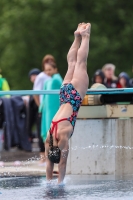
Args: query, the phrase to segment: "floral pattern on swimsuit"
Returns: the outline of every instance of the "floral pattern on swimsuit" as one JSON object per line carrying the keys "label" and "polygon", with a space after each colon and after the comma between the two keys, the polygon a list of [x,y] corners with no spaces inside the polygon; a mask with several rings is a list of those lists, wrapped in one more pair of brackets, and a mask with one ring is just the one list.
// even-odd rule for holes
{"label": "floral pattern on swimsuit", "polygon": [[60,93],[60,105],[67,103],[68,103],[72,106],[73,112],[71,116],[71,117],[68,118],[68,122],[69,120],[72,125],[73,127],[74,128],[76,121],[77,116],[79,108],[80,108],[82,101],[81,97],[80,95],[71,83],[67,83],[69,84],[64,84],[61,86]]}

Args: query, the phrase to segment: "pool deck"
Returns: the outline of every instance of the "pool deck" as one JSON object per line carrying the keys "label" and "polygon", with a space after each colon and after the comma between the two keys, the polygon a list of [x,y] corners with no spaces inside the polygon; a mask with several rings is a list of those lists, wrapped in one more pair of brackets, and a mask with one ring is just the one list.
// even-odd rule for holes
{"label": "pool deck", "polygon": [[[17,148],[11,148],[10,151],[5,151],[4,149],[1,153],[0,151],[0,177],[4,177],[25,176],[45,176],[46,174],[46,169],[45,165],[41,166],[39,164],[39,151],[38,147],[36,143],[34,143],[33,146],[33,151],[31,152],[27,152],[20,150]],[[58,171],[57,165],[55,165],[54,171]],[[57,176],[56,172],[52,175]]]}
{"label": "pool deck", "polygon": [[[14,162],[4,162],[4,166],[0,166],[0,177],[8,177],[12,176],[10,177],[19,176],[45,176],[46,174],[46,168],[45,166],[41,166],[39,165],[39,161],[37,161],[29,159],[30,160],[24,161],[22,161],[17,165],[16,166]],[[54,171],[57,171],[57,164],[54,168]],[[57,176],[57,174],[55,173],[52,175]]]}

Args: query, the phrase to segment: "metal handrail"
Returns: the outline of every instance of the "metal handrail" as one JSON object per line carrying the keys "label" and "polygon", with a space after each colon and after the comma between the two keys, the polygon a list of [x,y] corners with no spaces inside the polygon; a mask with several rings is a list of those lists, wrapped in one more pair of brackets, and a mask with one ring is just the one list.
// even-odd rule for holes
{"label": "metal handrail", "polygon": [[[11,91],[0,91],[0,95],[11,95],[18,96],[33,95],[50,95],[59,94],[60,90],[13,90]],[[97,89],[88,89],[86,94],[96,95],[103,94],[113,95],[114,94],[129,94],[133,93],[133,88],[124,88],[122,89],[99,89],[101,90]]]}

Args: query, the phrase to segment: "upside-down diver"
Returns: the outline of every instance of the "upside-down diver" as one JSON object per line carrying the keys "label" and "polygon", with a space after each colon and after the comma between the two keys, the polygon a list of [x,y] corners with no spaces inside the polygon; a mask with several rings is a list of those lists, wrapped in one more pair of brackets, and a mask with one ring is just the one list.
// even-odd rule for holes
{"label": "upside-down diver", "polygon": [[69,144],[68,142],[73,133],[77,115],[81,104],[84,97],[88,88],[89,80],[87,72],[87,60],[89,49],[89,44],[91,25],[90,23],[80,23],[77,29],[74,33],[74,41],[67,55],[68,69],[66,74],[62,85],[60,91],[60,107],[53,119],[52,124],[51,122],[51,127],[48,133],[45,145],[46,150],[45,155],[46,153],[46,177],[48,181],[52,179],[54,163],[58,163],[59,176],[58,177],[58,184],[62,184],[66,171],[66,166],[69,149]]}

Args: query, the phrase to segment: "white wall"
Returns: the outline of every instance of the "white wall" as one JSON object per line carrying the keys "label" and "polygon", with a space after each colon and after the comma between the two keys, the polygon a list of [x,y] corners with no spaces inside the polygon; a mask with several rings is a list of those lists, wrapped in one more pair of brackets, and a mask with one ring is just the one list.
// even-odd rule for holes
{"label": "white wall", "polygon": [[[133,149],[127,149],[120,147],[121,146],[133,146],[133,138],[132,134],[133,126],[133,119],[88,119],[84,120],[78,119],[76,123],[74,134],[70,140],[70,149],[67,166],[67,173],[70,174],[107,174],[122,175],[133,174]],[[72,149],[77,146],[77,150]],[[117,147],[115,148],[114,146],[119,146],[119,148]],[[82,149],[87,146],[88,148]]]}

